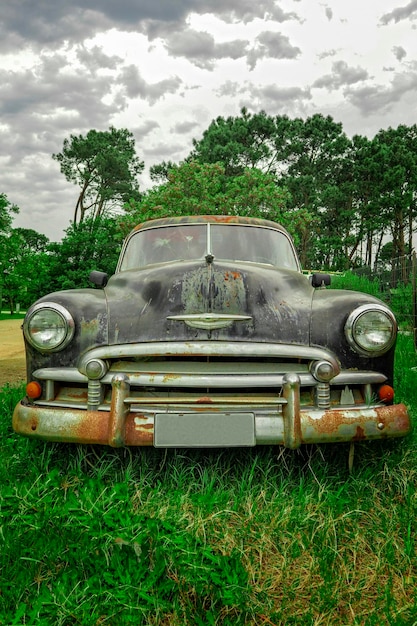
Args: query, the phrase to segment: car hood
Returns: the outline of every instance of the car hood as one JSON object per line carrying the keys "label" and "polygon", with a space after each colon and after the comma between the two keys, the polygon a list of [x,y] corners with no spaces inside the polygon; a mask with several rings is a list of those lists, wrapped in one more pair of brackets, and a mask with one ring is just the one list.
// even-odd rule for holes
{"label": "car hood", "polygon": [[200,262],[180,262],[173,265],[157,265],[137,271],[133,270],[118,273],[111,278],[105,290],[108,307],[108,344],[161,341],[222,340],[309,344],[311,304],[314,291],[307,278],[298,272],[247,263]]}

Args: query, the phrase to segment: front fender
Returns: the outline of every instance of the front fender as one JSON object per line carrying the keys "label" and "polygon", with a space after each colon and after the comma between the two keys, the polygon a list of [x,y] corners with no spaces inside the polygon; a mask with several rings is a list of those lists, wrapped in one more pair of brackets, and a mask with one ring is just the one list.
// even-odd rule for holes
{"label": "front fender", "polygon": [[[75,325],[74,337],[69,345],[64,350],[50,353],[41,353],[33,347],[25,340],[27,371],[28,378],[34,370],[44,367],[74,367],[81,353],[90,348],[108,343],[108,318],[105,294],[103,290],[89,289],[81,289],[79,290],[70,290],[48,294],[37,301],[34,306],[42,303],[51,302],[59,304],[67,309],[73,318]],[[28,311],[27,316],[30,315],[32,306]]]}
{"label": "front fender", "polygon": [[337,355],[342,369],[356,369],[378,371],[385,374],[392,383],[395,345],[382,356],[370,358],[358,354],[349,344],[345,335],[345,324],[350,313],[356,308],[364,304],[381,304],[385,306],[383,302],[372,296],[363,293],[345,290],[323,290],[319,289],[314,292],[311,322],[311,345],[325,347]]}

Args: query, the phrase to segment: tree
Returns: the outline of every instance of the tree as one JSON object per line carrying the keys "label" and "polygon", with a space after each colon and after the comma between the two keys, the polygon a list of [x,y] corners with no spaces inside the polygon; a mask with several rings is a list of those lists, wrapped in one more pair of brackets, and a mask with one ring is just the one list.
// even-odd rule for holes
{"label": "tree", "polygon": [[106,272],[110,275],[114,273],[116,266],[122,242],[123,236],[117,222],[114,218],[102,216],[97,218],[87,217],[78,225],[73,224],[65,231],[65,235],[61,242],[49,244],[48,287],[48,291],[86,287],[92,286],[89,282],[89,275],[92,270],[100,270]]}
{"label": "tree", "polygon": [[18,240],[21,251],[30,254],[41,252],[45,251],[49,242],[49,240],[47,236],[32,229],[18,227],[13,229],[12,232],[13,236]]}
{"label": "tree", "polygon": [[365,265],[371,266],[378,258],[387,226],[381,208],[381,171],[380,150],[376,141],[355,134],[352,140],[352,171],[353,185],[352,200],[355,211],[353,227],[355,232],[350,253],[350,260],[353,261],[355,257],[360,259]]}
{"label": "tree", "polygon": [[3,298],[7,300],[12,314],[18,304],[25,308],[47,291],[46,269],[48,261],[46,252],[49,240],[46,236],[31,229],[17,228],[12,230],[2,239],[3,253],[7,258],[7,265],[3,271]]}
{"label": "tree", "polygon": [[131,198],[139,199],[139,185],[136,177],[143,171],[144,163],[140,161],[135,152],[135,143],[132,133],[125,129],[117,129],[111,126],[109,131],[102,131],[90,130],[85,137],[72,135],[64,140],[62,153],[52,154],[52,158],[59,162],[61,171],[68,181],[81,187],[74,211],[74,225],[82,222],[88,213],[94,219],[101,217],[107,211],[116,207],[120,207]]}
{"label": "tree", "polygon": [[19,208],[10,202],[5,194],[0,194],[0,309],[3,296],[5,296],[5,281],[7,277],[7,272],[9,272],[11,263],[11,251],[8,246],[11,227],[13,219],[13,214],[19,214]]}
{"label": "tree", "polygon": [[373,140],[378,150],[380,207],[386,226],[390,227],[393,243],[393,257],[404,257],[408,248],[412,250],[412,239],[417,208],[417,125],[409,127],[401,125],[395,129],[391,128],[379,131]]}
{"label": "tree", "polygon": [[291,196],[290,208],[299,212],[304,211],[307,217],[304,223],[299,225],[301,244],[298,248],[302,265],[310,267],[326,267],[330,269],[341,269],[346,267],[347,262],[346,239],[349,235],[353,210],[351,202],[350,142],[343,130],[342,125],[331,118],[317,114],[305,120],[297,118],[292,121],[288,131],[283,164],[281,170],[280,182],[288,188]]}
{"label": "tree", "polygon": [[279,221],[291,229],[291,223],[285,209],[288,198],[286,190],[277,186],[274,176],[262,172],[254,168],[245,170],[238,176],[227,176],[223,164],[202,164],[195,162],[186,162],[170,170],[168,182],[148,192],[140,202],[132,202],[126,208],[127,214],[124,220],[125,230],[129,229],[136,223],[153,218],[172,215],[213,214],[244,215]]}
{"label": "tree", "polygon": [[165,161],[154,165],[150,167],[150,177],[153,182],[157,184],[162,184],[168,182],[169,178],[169,172],[176,167],[176,164],[171,161]]}
{"label": "tree", "polygon": [[224,166],[225,174],[230,177],[241,175],[243,171],[254,168],[275,176],[275,182],[279,188],[287,188],[291,197],[287,208],[293,212],[291,224],[297,227],[296,237],[302,264],[336,267],[347,267],[350,227],[353,209],[351,201],[351,177],[347,165],[350,143],[343,130],[341,124],[319,114],[305,120],[299,118],[291,119],[286,116],[271,117],[264,112],[252,115],[242,108],[240,117],[218,118],[212,122],[199,141],[193,140],[194,148],[189,158],[208,163],[219,162]]}
{"label": "tree", "polygon": [[193,149],[188,160],[198,161],[202,163],[222,163],[225,169],[225,175],[232,176],[241,174],[245,169],[256,168],[268,173],[275,173],[285,152],[286,134],[291,121],[285,116],[273,118],[263,111],[253,115],[242,107],[241,116],[224,118],[220,117],[213,121],[204,133],[201,140],[193,140]]}
{"label": "tree", "polygon": [[9,232],[13,219],[13,214],[19,214],[19,208],[15,205],[10,202],[5,194],[0,194],[0,235]]}

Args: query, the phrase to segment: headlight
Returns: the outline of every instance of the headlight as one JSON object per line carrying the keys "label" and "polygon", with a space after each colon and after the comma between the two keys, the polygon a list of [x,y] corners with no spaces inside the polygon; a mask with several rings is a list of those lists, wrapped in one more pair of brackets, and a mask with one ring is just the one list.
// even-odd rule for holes
{"label": "headlight", "polygon": [[395,318],[392,312],[386,306],[375,304],[367,304],[359,307],[350,313],[345,326],[345,332],[347,340],[353,349],[360,354],[367,356],[380,356],[389,350],[392,346],[395,340],[397,331],[397,326]]}
{"label": "headlight", "polygon": [[44,302],[35,305],[29,310],[25,318],[23,325],[24,334],[27,340],[33,347],[42,352],[58,351],[66,347],[73,337],[75,328],[74,321],[70,313],[62,306],[58,304],[50,302]]}

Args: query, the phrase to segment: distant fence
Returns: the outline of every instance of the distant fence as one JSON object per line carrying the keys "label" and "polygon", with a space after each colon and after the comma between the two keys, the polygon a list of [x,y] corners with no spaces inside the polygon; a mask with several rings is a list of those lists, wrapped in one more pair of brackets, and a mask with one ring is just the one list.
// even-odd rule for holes
{"label": "distant fence", "polygon": [[412,282],[415,277],[415,270],[416,256],[413,252],[412,254],[392,259],[389,264],[376,264],[374,267],[366,266],[353,270],[353,273],[359,276],[363,276],[372,280],[378,280],[382,286],[388,289],[396,288],[400,285],[405,285]]}

